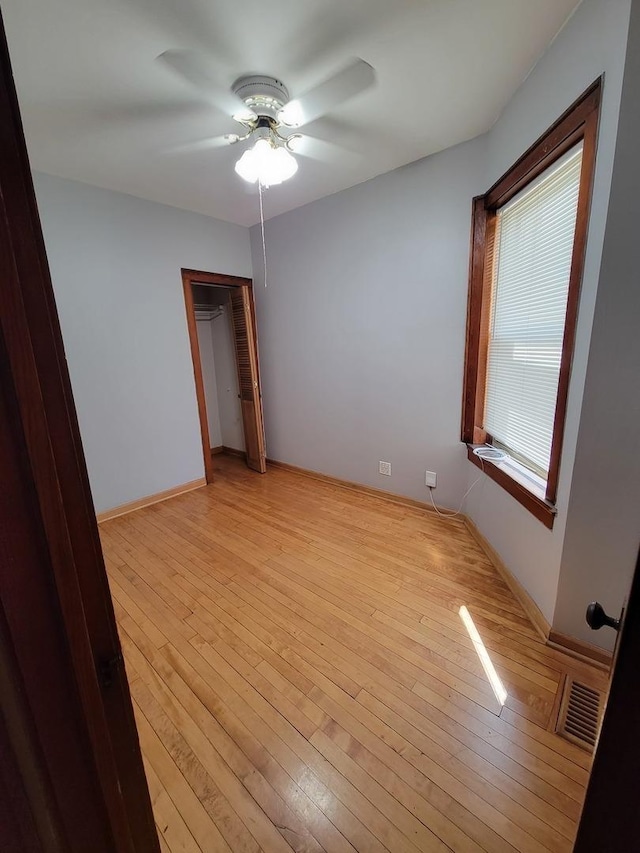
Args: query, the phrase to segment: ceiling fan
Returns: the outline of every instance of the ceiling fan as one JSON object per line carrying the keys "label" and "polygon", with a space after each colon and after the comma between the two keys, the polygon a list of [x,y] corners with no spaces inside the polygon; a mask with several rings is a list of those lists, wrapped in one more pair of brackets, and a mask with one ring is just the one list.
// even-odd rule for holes
{"label": "ceiling fan", "polygon": [[159,59],[207,95],[215,104],[241,125],[241,132],[229,133],[202,141],[201,146],[211,148],[251,141],[252,146],[245,150],[235,166],[236,173],[246,181],[268,187],[288,179],[297,172],[298,164],[293,152],[300,151],[305,141],[313,138],[296,131],[372,86],[376,78],[374,68],[362,59],[354,59],[334,74],[299,97],[292,100],[285,83],[269,75],[250,74],[239,77],[228,91],[221,90],[208,67],[206,56],[193,51],[183,50],[170,50],[161,54]]}

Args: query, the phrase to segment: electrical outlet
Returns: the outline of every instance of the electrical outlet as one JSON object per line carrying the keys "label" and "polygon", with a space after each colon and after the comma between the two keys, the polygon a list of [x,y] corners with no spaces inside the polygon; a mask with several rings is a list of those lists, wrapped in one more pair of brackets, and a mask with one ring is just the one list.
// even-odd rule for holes
{"label": "electrical outlet", "polygon": [[391,476],[391,462],[379,461],[379,473],[384,475]]}
{"label": "electrical outlet", "polygon": [[426,471],[425,474],[425,485],[430,488],[435,488],[437,483],[437,476],[436,472]]}

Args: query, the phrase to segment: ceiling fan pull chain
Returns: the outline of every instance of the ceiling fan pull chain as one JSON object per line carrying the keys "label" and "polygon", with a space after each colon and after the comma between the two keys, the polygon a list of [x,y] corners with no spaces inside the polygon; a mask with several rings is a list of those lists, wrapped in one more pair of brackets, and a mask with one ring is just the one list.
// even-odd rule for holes
{"label": "ceiling fan pull chain", "polygon": [[260,214],[261,231],[263,255],[264,275],[264,287],[267,288],[267,270],[266,247],[264,222],[263,205],[263,186],[261,180],[259,178],[258,180]]}

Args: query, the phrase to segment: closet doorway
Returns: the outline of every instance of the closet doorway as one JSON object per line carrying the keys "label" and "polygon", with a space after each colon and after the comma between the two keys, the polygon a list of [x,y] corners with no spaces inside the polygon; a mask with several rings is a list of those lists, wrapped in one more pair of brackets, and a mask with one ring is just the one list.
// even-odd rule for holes
{"label": "closet doorway", "polygon": [[266,473],[266,455],[252,280],[240,277],[183,269],[182,278],[201,432],[206,481],[213,482],[213,454],[224,451],[243,455],[249,468],[262,473]]}

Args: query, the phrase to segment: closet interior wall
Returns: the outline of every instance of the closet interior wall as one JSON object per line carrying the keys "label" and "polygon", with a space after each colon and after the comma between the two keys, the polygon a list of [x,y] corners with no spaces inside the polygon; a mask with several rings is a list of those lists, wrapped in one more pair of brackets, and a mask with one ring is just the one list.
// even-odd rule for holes
{"label": "closet interior wall", "polygon": [[196,319],[211,449],[216,450],[222,447],[244,452],[245,448],[231,313],[229,288],[207,285],[194,285],[193,292],[196,311]]}

